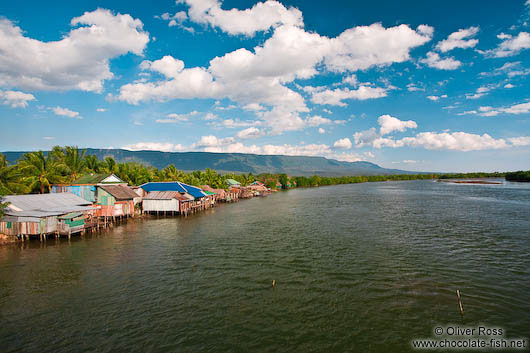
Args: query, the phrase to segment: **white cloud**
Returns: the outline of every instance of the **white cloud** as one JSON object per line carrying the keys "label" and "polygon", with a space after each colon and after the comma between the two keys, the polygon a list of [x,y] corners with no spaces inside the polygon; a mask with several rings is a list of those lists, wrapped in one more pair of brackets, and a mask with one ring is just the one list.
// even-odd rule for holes
{"label": "white cloud", "polygon": [[327,105],[346,106],[348,105],[342,101],[348,99],[362,100],[379,98],[387,96],[387,91],[385,88],[377,87],[373,87],[366,85],[361,85],[359,88],[352,90],[348,88],[338,88],[333,90],[327,89],[323,91],[314,93],[312,94],[311,101],[316,104]]}
{"label": "white cloud", "polygon": [[441,98],[447,98],[447,95],[443,94],[445,95],[438,96],[430,95],[432,96],[427,96],[426,98],[432,101],[437,101]]}
{"label": "white cloud", "polygon": [[79,112],[73,111],[67,108],[63,108],[63,107],[58,106],[53,108],[52,109],[52,110],[56,115],[63,116],[70,118],[74,118],[81,119],[83,118],[79,115]]}
{"label": "white cloud", "polygon": [[509,89],[516,87],[512,84],[510,83],[505,84],[503,87]]}
{"label": "white cloud", "polygon": [[470,48],[475,47],[478,43],[478,39],[468,39],[474,36],[479,32],[479,27],[470,27],[466,29],[461,29],[449,35],[447,39],[441,41],[436,45],[436,49],[444,53],[452,50],[456,48]]}
{"label": "white cloud", "polygon": [[[383,137],[386,133],[394,131],[403,131],[407,128],[412,127],[416,127],[416,123],[412,121],[404,122],[395,118],[398,122],[393,121],[389,115],[385,115],[389,118],[380,119],[379,123],[381,127],[379,134],[375,128],[355,133],[354,138],[356,147],[370,146],[376,148],[388,147],[393,148],[406,147],[419,147],[431,150],[444,150],[467,151],[498,149],[502,149],[517,146],[525,146],[530,144],[530,137],[518,137],[506,139],[496,139],[487,134],[481,135],[463,132],[451,132],[445,131],[441,133],[433,132],[422,132],[410,137],[405,137],[401,139],[395,139],[392,137]],[[492,107],[484,107],[482,111],[490,111]],[[530,109],[530,102],[528,105],[527,109]],[[406,127],[404,123],[408,123]]]}
{"label": "white cloud", "polygon": [[180,144],[165,143],[155,142],[139,142],[141,143],[132,144],[121,147],[124,149],[133,151],[146,150],[150,150],[168,152],[179,152],[184,150],[183,146]]}
{"label": "white cloud", "polygon": [[161,59],[154,61],[150,61],[146,60],[141,63],[140,67],[144,70],[149,70],[161,73],[168,78],[177,78],[184,68],[184,62],[180,60],[173,58],[172,56],[166,55]]}
{"label": "white cloud", "polygon": [[425,91],[425,88],[419,87],[414,83],[409,83],[407,86],[407,90],[411,92],[418,91]]}
{"label": "white cloud", "polygon": [[353,135],[356,147],[361,147],[368,146],[372,145],[374,141],[380,137],[379,133],[377,132],[375,128],[370,128],[370,129],[358,132],[355,132]]}
{"label": "white cloud", "polygon": [[243,109],[250,111],[260,111],[265,110],[265,106],[264,108],[262,105],[255,103],[251,103],[244,106]]}
{"label": "white cloud", "polygon": [[476,93],[470,93],[465,95],[466,97],[466,99],[477,99],[482,97],[486,95],[491,91],[497,88],[499,86],[497,85],[488,85],[484,86],[479,86],[481,87],[477,88]]}
{"label": "white cloud", "polygon": [[390,133],[394,131],[404,132],[408,128],[417,128],[417,123],[411,120],[403,121],[389,115],[383,115],[378,118],[378,123],[380,126],[380,135],[382,136]]}
{"label": "white cloud", "polygon": [[180,11],[172,15],[171,15],[167,12],[159,16],[155,16],[155,18],[158,18],[163,20],[168,21],[168,26],[171,27],[179,25],[182,29],[183,28],[192,32],[194,31],[193,29],[183,26],[183,22],[188,19],[188,17],[185,11]]}
{"label": "white cloud", "polygon": [[251,121],[243,121],[231,119],[225,119],[224,121],[223,119],[222,125],[227,128],[235,128],[246,127],[251,126],[256,124],[255,122]]}
{"label": "white cloud", "polygon": [[358,86],[359,84],[359,82],[356,75],[354,74],[353,74],[346,77],[342,80],[343,83],[348,84],[354,87]]}
{"label": "white cloud", "polygon": [[316,126],[332,124],[333,122],[332,120],[325,118],[322,117],[317,115],[318,116],[312,116],[306,119],[306,122],[307,126],[312,127],[316,127]]}
{"label": "white cloud", "polygon": [[340,139],[334,142],[333,146],[334,148],[345,149],[349,149],[352,147],[352,143],[350,139],[348,138],[342,138],[344,139]]}
{"label": "white cloud", "polygon": [[97,108],[96,111],[99,112],[105,112],[108,110],[104,108]]}
{"label": "white cloud", "polygon": [[337,72],[363,70],[373,66],[383,66],[406,61],[410,59],[410,50],[414,48],[422,45],[431,40],[433,31],[432,27],[421,25],[415,31],[406,25],[401,25],[389,28],[385,28],[379,23],[375,23],[369,26],[360,26],[348,29],[341,33],[338,37],[331,39],[331,52],[326,57],[325,62],[327,67],[331,70]]}
{"label": "white cloud", "polygon": [[462,132],[444,133],[428,132],[418,133],[415,137],[407,137],[395,142],[398,148],[400,144],[415,147],[422,147],[431,150],[450,150],[467,151],[508,148],[508,145],[504,139],[495,139],[487,134],[479,135]]}
{"label": "white cloud", "polygon": [[56,138],[52,136],[44,136],[43,139],[46,140],[53,140]]}
{"label": "white cloud", "polygon": [[162,119],[157,119],[156,122],[159,123],[179,123],[188,121],[190,117],[192,117],[198,114],[198,111],[192,111],[192,112],[185,114],[181,114],[171,113],[166,116],[166,118]]}
{"label": "white cloud", "polygon": [[326,130],[322,128],[318,128],[318,133],[321,134],[325,134],[326,132]]}
{"label": "white cloud", "polygon": [[481,52],[481,53],[491,57],[507,57],[512,56],[517,54],[521,51],[530,48],[530,33],[526,32],[520,32],[515,38],[511,35],[503,33],[497,36],[499,39],[503,40],[498,47],[494,49]]}
{"label": "white cloud", "polygon": [[420,60],[420,64],[421,63],[425,64],[430,67],[442,70],[454,70],[461,66],[462,63],[458,60],[456,60],[452,57],[448,57],[444,59],[440,58],[439,54],[434,52],[428,52],[426,58]]}
{"label": "white cloud", "polygon": [[217,115],[210,112],[209,112],[204,116],[204,120],[210,121],[215,120],[219,117]]}
{"label": "white cloud", "polygon": [[261,131],[258,128],[254,127],[250,127],[248,128],[240,131],[235,135],[239,138],[243,139],[256,138],[262,135]]}
{"label": "white cloud", "polygon": [[45,42],[26,37],[21,29],[6,19],[0,19],[0,52],[4,53],[0,57],[0,86],[6,86],[42,90],[76,90],[101,92],[103,88],[103,82],[114,77],[109,67],[109,60],[130,52],[137,55],[141,55],[149,39],[148,33],[143,31],[143,25],[141,21],[133,18],[129,15],[113,14],[110,10],[98,9],[91,12],[85,12],[82,16],[71,19],[71,25],[77,27],[73,29],[58,41]]}
{"label": "white cloud", "polygon": [[[166,69],[167,64],[156,69],[154,62],[146,62],[141,66],[145,70],[157,71],[164,74],[167,80],[129,83],[121,87],[117,99],[133,104],[151,100],[163,102],[174,99],[192,99],[196,98],[229,99],[239,104],[243,109],[256,111],[256,116],[266,124],[273,134],[302,129],[309,126],[298,114],[309,111],[303,96],[286,85],[297,79],[308,79],[319,73],[323,68],[322,63],[334,71],[364,69],[374,66],[388,65],[410,59],[409,50],[428,41],[432,35],[432,28],[420,25],[415,31],[404,25],[386,29],[379,24],[369,26],[350,28],[338,37],[330,39],[292,25],[279,25],[267,41],[251,50],[242,48],[211,60],[209,67],[184,68],[179,59],[170,60],[174,69]],[[311,100],[318,104],[345,105],[344,99],[354,99],[361,100],[386,96],[388,88],[374,87],[365,82],[356,89],[321,89],[296,86],[312,95]],[[202,14],[207,13],[220,3],[213,1],[207,4],[202,1],[196,1],[190,8],[189,16],[193,17],[191,13],[193,6],[203,5]],[[353,75],[346,80],[354,84]]]}
{"label": "white cloud", "polygon": [[530,144],[530,136],[523,136],[525,137],[508,138],[508,141],[514,146],[529,146]]}
{"label": "white cloud", "polygon": [[233,144],[235,143],[235,139],[232,137],[223,138],[219,138],[213,135],[208,135],[206,136],[202,136],[200,140],[191,146],[192,149],[203,148],[207,152],[222,152],[221,147]]}
{"label": "white cloud", "polygon": [[292,7],[287,8],[278,1],[270,0],[263,2],[259,2],[249,9],[241,10],[236,9],[226,10],[221,9],[221,2],[216,0],[184,0],[189,6],[188,15],[191,20],[198,23],[220,28],[223,31],[232,35],[242,34],[248,36],[252,36],[258,31],[266,31],[284,24],[294,26],[303,27],[303,22],[302,13],[297,9]]}
{"label": "white cloud", "polygon": [[14,108],[25,108],[28,106],[28,102],[36,100],[34,96],[30,94],[19,91],[4,91],[0,90],[0,103],[4,105],[8,105]]}
{"label": "white cloud", "polygon": [[499,107],[497,108],[489,106],[479,106],[478,111],[474,110],[457,114],[462,115],[474,114],[486,117],[491,117],[496,116],[503,113],[508,114],[514,114],[514,115],[530,113],[530,101],[525,103],[521,103],[506,107]]}

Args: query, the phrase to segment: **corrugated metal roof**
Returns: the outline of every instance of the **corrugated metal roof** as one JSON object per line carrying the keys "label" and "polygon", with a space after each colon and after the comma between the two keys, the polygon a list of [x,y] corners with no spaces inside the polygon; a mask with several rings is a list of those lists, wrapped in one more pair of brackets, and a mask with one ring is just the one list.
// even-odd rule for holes
{"label": "corrugated metal roof", "polygon": [[140,196],[137,194],[127,186],[123,185],[100,185],[99,187],[101,188],[113,196],[117,200],[131,200],[138,197]]}
{"label": "corrugated metal roof", "polygon": [[157,191],[176,191],[180,193],[187,193],[191,195],[196,198],[201,198],[206,196],[200,188],[183,183],[177,181],[175,182],[152,182],[144,184],[141,186],[144,190],[148,192]]}
{"label": "corrugated metal roof", "polygon": [[242,184],[237,181],[233,179],[229,178],[230,179],[226,179],[226,181],[229,185],[233,186],[240,185]]}
{"label": "corrugated metal roof", "polygon": [[176,191],[154,191],[147,193],[149,194],[142,199],[146,200],[162,200],[179,199],[180,193]]}
{"label": "corrugated metal roof", "polygon": [[91,202],[87,201],[80,197],[71,193],[52,193],[50,194],[41,194],[19,195],[13,195],[5,196],[2,198],[4,202],[8,202],[11,204],[7,207],[17,211],[40,210],[49,210],[68,209],[69,207],[78,206],[91,205]]}
{"label": "corrugated metal roof", "polygon": [[72,212],[79,212],[92,210],[97,209],[92,207],[78,206],[70,206],[60,209],[49,210],[47,209],[39,209],[20,211],[15,211],[9,208],[5,210],[6,216],[2,219],[4,222],[6,217],[14,217],[18,222],[24,222],[28,221],[30,222],[34,222],[38,219],[53,216],[57,216],[66,214]]}

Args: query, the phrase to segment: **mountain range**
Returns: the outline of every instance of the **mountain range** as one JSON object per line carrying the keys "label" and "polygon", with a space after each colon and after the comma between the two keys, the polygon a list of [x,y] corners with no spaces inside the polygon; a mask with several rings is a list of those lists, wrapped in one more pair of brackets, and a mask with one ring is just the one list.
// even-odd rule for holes
{"label": "mountain range", "polygon": [[[160,169],[172,164],[178,169],[186,171],[201,170],[208,168],[224,173],[228,172],[257,174],[264,173],[285,173],[295,176],[307,176],[317,174],[323,176],[370,175],[405,174],[417,174],[417,172],[383,168],[373,163],[363,161],[353,162],[339,161],[322,157],[306,156],[262,155],[237,153],[187,152],[135,151],[120,149],[98,149],[86,148],[86,154],[95,155],[102,160],[107,157],[112,157],[118,162],[136,162],[156,167]],[[26,152],[18,151],[2,152],[11,163],[15,162]]]}

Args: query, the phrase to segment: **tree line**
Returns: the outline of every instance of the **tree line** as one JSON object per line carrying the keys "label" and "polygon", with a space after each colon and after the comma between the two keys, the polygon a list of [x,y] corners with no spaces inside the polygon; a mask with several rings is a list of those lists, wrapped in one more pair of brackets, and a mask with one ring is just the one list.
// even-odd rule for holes
{"label": "tree line", "polygon": [[528,171],[522,171],[510,172],[506,173],[505,177],[507,181],[526,182],[530,182],[530,170]]}

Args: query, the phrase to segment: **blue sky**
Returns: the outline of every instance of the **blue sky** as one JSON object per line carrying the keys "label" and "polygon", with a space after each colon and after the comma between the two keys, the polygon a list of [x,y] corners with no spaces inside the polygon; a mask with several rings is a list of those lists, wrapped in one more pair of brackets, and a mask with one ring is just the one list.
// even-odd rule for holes
{"label": "blue sky", "polygon": [[392,168],[427,171],[496,171],[530,169],[530,0],[499,2],[426,1],[317,2],[301,1],[267,2],[196,0],[146,2],[136,1],[76,1],[66,7],[62,1],[0,3],[0,151],[46,149],[56,145],[76,145],[80,147],[257,153],[264,154],[314,155],[348,161],[365,160]]}

